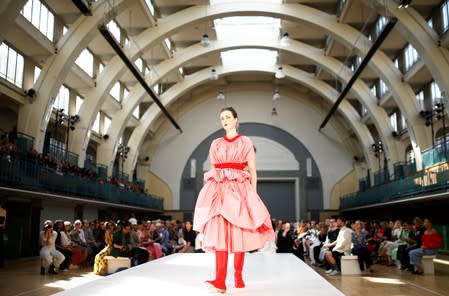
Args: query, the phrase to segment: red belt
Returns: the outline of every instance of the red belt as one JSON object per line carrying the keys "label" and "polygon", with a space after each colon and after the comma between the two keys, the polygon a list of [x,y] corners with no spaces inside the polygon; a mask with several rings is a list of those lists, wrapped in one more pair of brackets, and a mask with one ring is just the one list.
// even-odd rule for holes
{"label": "red belt", "polygon": [[247,165],[246,161],[245,163],[220,163],[214,164],[215,168],[223,169],[228,168],[232,169],[243,170]]}

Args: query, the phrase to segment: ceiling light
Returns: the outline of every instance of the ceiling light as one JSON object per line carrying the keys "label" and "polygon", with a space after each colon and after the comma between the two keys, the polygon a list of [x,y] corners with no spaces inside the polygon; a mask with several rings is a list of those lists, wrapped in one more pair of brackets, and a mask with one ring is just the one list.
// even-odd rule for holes
{"label": "ceiling light", "polygon": [[282,38],[280,40],[280,45],[284,47],[290,46],[291,44],[291,40],[288,33],[286,33],[288,32],[284,33]]}
{"label": "ceiling light", "polygon": [[223,92],[221,91],[220,91],[217,96],[217,98],[216,96],[217,100],[225,100],[225,96]]}
{"label": "ceiling light", "polygon": [[205,34],[202,36],[201,43],[200,41],[201,46],[206,47],[208,47],[210,45],[210,41],[208,35],[209,34]]}
{"label": "ceiling light", "polygon": [[402,8],[408,8],[408,7],[412,0],[401,0],[399,3],[398,7],[399,9]]}
{"label": "ceiling light", "polygon": [[219,76],[218,78],[218,74],[215,69],[212,69],[211,72],[210,76],[210,80],[218,80]]}
{"label": "ceiling light", "polygon": [[279,66],[276,71],[275,74],[275,78],[280,79],[284,78],[285,76],[285,74],[284,74],[282,66]]}
{"label": "ceiling light", "polygon": [[273,106],[271,114],[273,116],[278,116],[278,113],[275,106],[274,108]]}
{"label": "ceiling light", "polygon": [[273,95],[272,100],[273,98],[273,101],[279,100],[281,98],[280,94],[278,90],[276,90]]}

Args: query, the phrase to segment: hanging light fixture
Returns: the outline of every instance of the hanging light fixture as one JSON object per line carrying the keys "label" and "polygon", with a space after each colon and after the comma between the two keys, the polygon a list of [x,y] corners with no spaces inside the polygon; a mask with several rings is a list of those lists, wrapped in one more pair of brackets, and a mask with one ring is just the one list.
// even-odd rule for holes
{"label": "hanging light fixture", "polygon": [[285,76],[285,74],[284,74],[282,66],[279,66],[276,71],[275,74],[275,78],[280,79],[284,78]]}
{"label": "hanging light fixture", "polygon": [[280,39],[280,44],[282,47],[286,47],[291,45],[291,40],[289,36],[288,32],[286,32],[282,35],[284,36]]}
{"label": "hanging light fixture", "polygon": [[411,0],[400,0],[398,7],[399,9],[404,8],[408,8],[409,4],[410,6]]}
{"label": "hanging light fixture", "polygon": [[219,76],[218,78],[218,74],[215,69],[212,69],[211,72],[210,76],[210,80],[218,80]]}
{"label": "hanging light fixture", "polygon": [[273,98],[273,101],[279,100],[281,98],[280,94],[278,90],[276,90],[273,95],[272,100]]}
{"label": "hanging light fixture", "polygon": [[221,91],[220,91],[217,96],[217,98],[216,96],[217,100],[225,100],[225,96],[223,92]]}
{"label": "hanging light fixture", "polygon": [[206,47],[208,47],[210,44],[210,40],[208,36],[208,34],[204,34],[202,37],[201,42],[200,41],[201,46]]}
{"label": "hanging light fixture", "polygon": [[278,116],[278,113],[275,106],[273,106],[271,114],[273,116]]}

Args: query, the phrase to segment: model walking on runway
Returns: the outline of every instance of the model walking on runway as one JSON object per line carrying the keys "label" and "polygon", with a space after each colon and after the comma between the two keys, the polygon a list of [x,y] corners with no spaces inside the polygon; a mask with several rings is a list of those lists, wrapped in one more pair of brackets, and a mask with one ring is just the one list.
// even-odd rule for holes
{"label": "model walking on runway", "polygon": [[[216,279],[206,282],[223,294],[226,290],[226,284],[228,253],[234,253],[234,282],[236,288],[244,288],[245,286],[242,276],[245,252],[261,248],[266,241],[274,240],[274,234],[269,213],[257,193],[257,181],[255,151],[251,140],[247,137],[241,135],[237,133],[238,117],[236,112],[231,106],[221,109],[220,116],[221,123],[226,135],[213,141],[209,152],[211,163],[211,169],[204,176],[205,184],[198,195],[194,216],[194,230],[198,231],[204,235],[202,247],[206,252],[215,252],[215,265]],[[248,171],[243,170],[248,166]]]}

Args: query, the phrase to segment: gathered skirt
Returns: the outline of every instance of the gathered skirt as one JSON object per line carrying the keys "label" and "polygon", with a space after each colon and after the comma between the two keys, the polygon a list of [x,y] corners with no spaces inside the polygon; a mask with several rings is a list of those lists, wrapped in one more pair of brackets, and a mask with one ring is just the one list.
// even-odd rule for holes
{"label": "gathered skirt", "polygon": [[230,170],[231,174],[224,174],[227,172],[221,169],[221,174],[215,171],[211,171],[205,175],[206,182],[198,196],[194,216],[194,224],[193,228],[204,235],[202,247],[204,251],[216,251],[243,252],[256,250],[264,246],[265,242],[270,241],[274,241],[274,234],[271,219],[268,211],[257,193],[253,189],[249,180],[249,175],[242,171]]}

